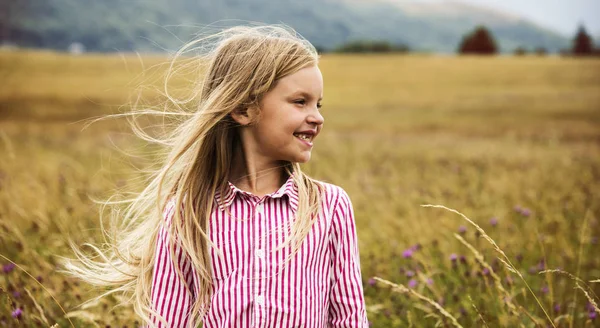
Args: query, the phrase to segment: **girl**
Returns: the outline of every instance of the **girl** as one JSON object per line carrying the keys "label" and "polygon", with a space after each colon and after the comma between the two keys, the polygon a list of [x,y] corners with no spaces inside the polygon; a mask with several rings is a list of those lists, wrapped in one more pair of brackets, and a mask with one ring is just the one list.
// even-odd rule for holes
{"label": "girl", "polygon": [[[94,284],[110,287],[109,292],[125,292],[132,296],[135,311],[151,327],[214,327],[366,327],[367,323],[352,205],[346,192],[337,186],[312,179],[302,172],[299,164],[310,161],[313,145],[323,126],[324,120],[320,110],[323,93],[323,81],[314,47],[291,31],[274,26],[232,28],[217,34],[217,40],[201,40],[213,49],[204,52],[207,58],[194,58],[194,65],[208,64],[203,78],[196,87],[196,96],[188,100],[195,108],[191,114],[180,109],[182,102],[170,97],[171,103],[186,119],[164,140],[153,139],[136,128],[146,140],[156,140],[169,149],[168,157],[146,187],[119,216],[118,228],[108,251],[97,250],[105,261],[100,263],[76,250],[80,262],[67,262],[67,268],[72,274]],[[176,58],[193,45],[196,41],[179,50]]]}

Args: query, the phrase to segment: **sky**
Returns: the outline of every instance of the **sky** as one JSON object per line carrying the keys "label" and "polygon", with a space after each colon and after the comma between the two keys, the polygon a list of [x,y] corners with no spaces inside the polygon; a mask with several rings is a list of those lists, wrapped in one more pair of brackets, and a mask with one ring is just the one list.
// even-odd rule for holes
{"label": "sky", "polygon": [[[459,1],[482,5],[516,14],[526,18],[545,27],[547,27],[568,36],[575,34],[579,24],[583,23],[587,31],[594,36],[600,37],[600,0],[461,0]],[[435,2],[452,1],[450,0],[426,0]],[[412,0],[415,1],[425,1],[423,0]]]}

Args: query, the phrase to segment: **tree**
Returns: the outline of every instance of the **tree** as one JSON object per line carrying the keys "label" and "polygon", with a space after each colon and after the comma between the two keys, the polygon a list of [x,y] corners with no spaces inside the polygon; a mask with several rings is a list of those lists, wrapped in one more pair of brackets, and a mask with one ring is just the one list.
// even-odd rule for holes
{"label": "tree", "polygon": [[572,53],[575,55],[592,55],[594,51],[594,48],[592,39],[586,31],[583,25],[581,25],[574,39],[573,44]]}
{"label": "tree", "polygon": [[524,47],[520,46],[514,50],[514,55],[517,56],[523,56],[527,54],[527,50]]}
{"label": "tree", "polygon": [[472,32],[464,36],[459,47],[458,52],[461,54],[468,54],[491,55],[496,54],[498,50],[496,43],[492,35],[485,26],[479,26]]}
{"label": "tree", "polygon": [[544,47],[537,47],[535,50],[535,54],[539,56],[546,56],[548,52],[546,48]]}
{"label": "tree", "polygon": [[386,41],[368,40],[356,40],[344,44],[340,46],[335,49],[336,52],[345,53],[388,53],[395,52],[404,53],[409,52],[408,46],[400,44],[401,45],[395,45],[390,43]]}

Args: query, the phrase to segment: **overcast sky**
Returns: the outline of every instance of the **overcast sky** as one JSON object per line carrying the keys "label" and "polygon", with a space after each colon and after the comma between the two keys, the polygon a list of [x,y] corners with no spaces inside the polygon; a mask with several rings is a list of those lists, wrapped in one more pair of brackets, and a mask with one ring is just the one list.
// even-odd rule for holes
{"label": "overcast sky", "polygon": [[[600,36],[600,0],[462,0],[460,1],[484,5],[488,7],[497,8],[521,15],[544,26],[551,28],[566,35],[571,35],[575,33],[579,24],[583,23],[587,30],[595,36]],[[450,0],[426,0],[429,1],[452,1]],[[422,0],[412,0],[415,1],[424,1]]]}

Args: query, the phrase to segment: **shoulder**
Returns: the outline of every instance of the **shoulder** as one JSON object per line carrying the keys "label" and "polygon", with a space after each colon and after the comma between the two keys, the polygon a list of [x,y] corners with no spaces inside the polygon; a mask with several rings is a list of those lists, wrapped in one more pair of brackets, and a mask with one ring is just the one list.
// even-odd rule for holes
{"label": "shoulder", "polygon": [[346,207],[351,206],[351,201],[349,196],[347,192],[341,187],[337,185],[323,181],[313,180],[321,186],[321,196],[322,200],[326,206],[335,210],[341,207]]}
{"label": "shoulder", "polygon": [[166,202],[162,209],[162,214],[163,222],[167,227],[171,225],[171,222],[175,212],[176,202],[176,201],[175,197],[170,197]]}

